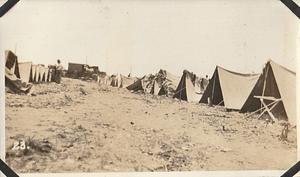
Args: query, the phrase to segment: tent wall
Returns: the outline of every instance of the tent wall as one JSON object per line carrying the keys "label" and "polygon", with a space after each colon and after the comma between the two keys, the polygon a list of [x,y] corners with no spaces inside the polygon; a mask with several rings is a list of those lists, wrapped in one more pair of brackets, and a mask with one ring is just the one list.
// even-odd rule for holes
{"label": "tent wall", "polygon": [[31,70],[31,82],[36,82],[36,72],[37,66],[36,65],[32,65]]}
{"label": "tent wall", "polygon": [[45,68],[45,80],[43,81],[48,82],[49,72],[49,68]]}
{"label": "tent wall", "polygon": [[194,76],[192,74],[187,71],[184,71],[179,83],[175,91],[174,98],[178,98],[180,100],[190,101],[194,101],[195,97],[196,97],[195,88],[193,80],[192,76],[193,78]]}
{"label": "tent wall", "polygon": [[216,68],[218,69],[219,80],[222,92],[224,104],[227,109],[240,110],[244,104],[255,85],[260,75],[256,74],[246,74],[236,73],[225,69],[220,67]]}
{"label": "tent wall", "polygon": [[19,67],[20,79],[24,82],[28,83],[30,80],[31,73],[31,69],[32,63],[30,62],[24,62],[22,63],[18,63]]}
{"label": "tent wall", "polygon": [[27,94],[30,90],[32,86],[31,84],[27,84],[26,82],[22,82],[22,80],[17,77],[11,70],[6,67],[5,68],[5,86],[7,90],[8,91],[13,93],[17,93],[19,94],[23,93]]}
{"label": "tent wall", "polygon": [[45,80],[45,67],[40,65],[39,72],[40,70],[40,78],[39,82],[44,82]]}
{"label": "tent wall", "polygon": [[135,91],[144,90],[143,86],[142,79],[139,79],[132,84],[126,87],[128,90],[129,90]]}
{"label": "tent wall", "polygon": [[38,65],[34,66],[36,67],[35,72],[35,81],[34,79],[35,83],[41,82],[40,81],[40,66]]}
{"label": "tent wall", "polygon": [[277,83],[280,94],[288,119],[291,124],[296,125],[297,123],[297,109],[296,94],[297,96],[296,89],[296,73],[287,69],[280,65],[272,61],[269,61],[270,65],[272,68],[276,82]]}
{"label": "tent wall", "polygon": [[223,96],[219,80],[219,76],[218,71],[216,68],[215,71],[211,79],[210,80],[208,85],[200,100],[200,103],[208,103],[208,100],[209,96],[213,105],[219,105],[217,104],[224,106],[224,102],[222,102],[223,100]]}
{"label": "tent wall", "polygon": [[151,92],[151,94],[155,95],[159,95],[159,93],[161,89],[162,85],[161,87],[161,83],[160,85],[159,83],[156,79],[153,84],[153,88]]}
{"label": "tent wall", "polygon": [[130,85],[134,83],[137,79],[138,78],[132,77],[128,77],[121,75],[121,87],[124,88],[125,88]]}

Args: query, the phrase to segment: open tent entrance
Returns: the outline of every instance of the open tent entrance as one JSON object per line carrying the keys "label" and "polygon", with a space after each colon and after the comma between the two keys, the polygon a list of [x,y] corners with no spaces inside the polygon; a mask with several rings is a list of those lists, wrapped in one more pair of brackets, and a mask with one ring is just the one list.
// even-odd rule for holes
{"label": "open tent entrance", "polygon": [[195,101],[196,94],[195,91],[195,82],[196,76],[192,73],[186,70],[184,70],[180,81],[175,92],[174,97],[180,100],[191,101]]}
{"label": "open tent entrance", "polygon": [[211,104],[215,105],[219,105],[224,106],[223,94],[222,93],[220,82],[219,78],[218,69],[216,68],[214,73],[212,77],[209,82],[208,86],[207,86],[206,90],[201,98],[200,103],[204,103],[208,104],[208,99],[212,100],[211,101]]}

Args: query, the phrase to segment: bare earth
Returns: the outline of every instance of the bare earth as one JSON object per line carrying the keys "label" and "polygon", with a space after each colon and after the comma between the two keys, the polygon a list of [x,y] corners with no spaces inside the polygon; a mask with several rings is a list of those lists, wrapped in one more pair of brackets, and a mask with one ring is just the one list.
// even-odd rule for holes
{"label": "bare earth", "polygon": [[[291,128],[288,137],[288,141],[279,140],[282,128],[280,124],[267,124],[262,120],[257,120],[255,116],[246,119],[244,114],[233,112],[227,112],[221,107],[209,107],[203,104],[182,102],[170,98],[132,93],[125,89],[105,86],[100,86],[96,83],[64,78],[61,86],[53,83],[35,85],[36,96],[6,94],[6,161],[17,172],[116,172],[139,171],[175,171],[208,170],[278,170],[286,169],[296,162],[296,128]],[[43,149],[42,145],[38,148],[31,147],[30,151],[19,153],[11,149],[15,140],[28,139],[32,141],[48,143]]]}

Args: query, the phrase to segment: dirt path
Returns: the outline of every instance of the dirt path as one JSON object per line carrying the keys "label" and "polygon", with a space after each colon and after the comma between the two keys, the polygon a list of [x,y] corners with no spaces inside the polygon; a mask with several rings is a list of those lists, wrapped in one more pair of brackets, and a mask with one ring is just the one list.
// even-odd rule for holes
{"label": "dirt path", "polygon": [[[221,107],[209,107],[195,103],[187,103],[164,97],[131,93],[125,89],[99,86],[97,84],[64,78],[63,84],[57,85],[53,83],[37,85],[35,89],[36,96],[30,96],[6,94],[6,143],[7,155],[6,160],[17,172],[66,172],[75,171],[80,172],[123,171],[175,171],[198,170],[275,170],[286,169],[296,161],[296,128],[291,129],[287,142],[279,140],[282,128],[279,124],[267,125],[262,121],[252,118],[244,119],[245,115],[234,112],[227,112]],[[11,150],[14,142],[21,139],[49,145],[49,149],[44,150],[43,146],[21,153]]]}

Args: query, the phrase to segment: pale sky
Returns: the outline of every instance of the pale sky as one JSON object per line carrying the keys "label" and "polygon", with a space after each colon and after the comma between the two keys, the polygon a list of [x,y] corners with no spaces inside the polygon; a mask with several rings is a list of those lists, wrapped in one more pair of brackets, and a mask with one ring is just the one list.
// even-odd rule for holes
{"label": "pale sky", "polygon": [[101,71],[105,71],[111,74],[116,73],[128,74],[131,67],[133,75],[138,76],[157,72],[160,68],[165,69],[174,74],[181,75],[183,69],[187,69],[201,76],[207,74],[211,76],[216,65],[239,72],[260,72],[265,62],[270,59],[295,71],[296,67],[296,49],[297,33],[299,26],[299,21],[293,13],[278,0],[160,0],[71,0],[22,0],[0,20],[0,51],[3,58],[5,48],[16,52],[19,57],[19,61],[31,61],[37,64],[53,64],[60,58],[66,68],[68,62],[86,63],[90,65],[98,65]]}

